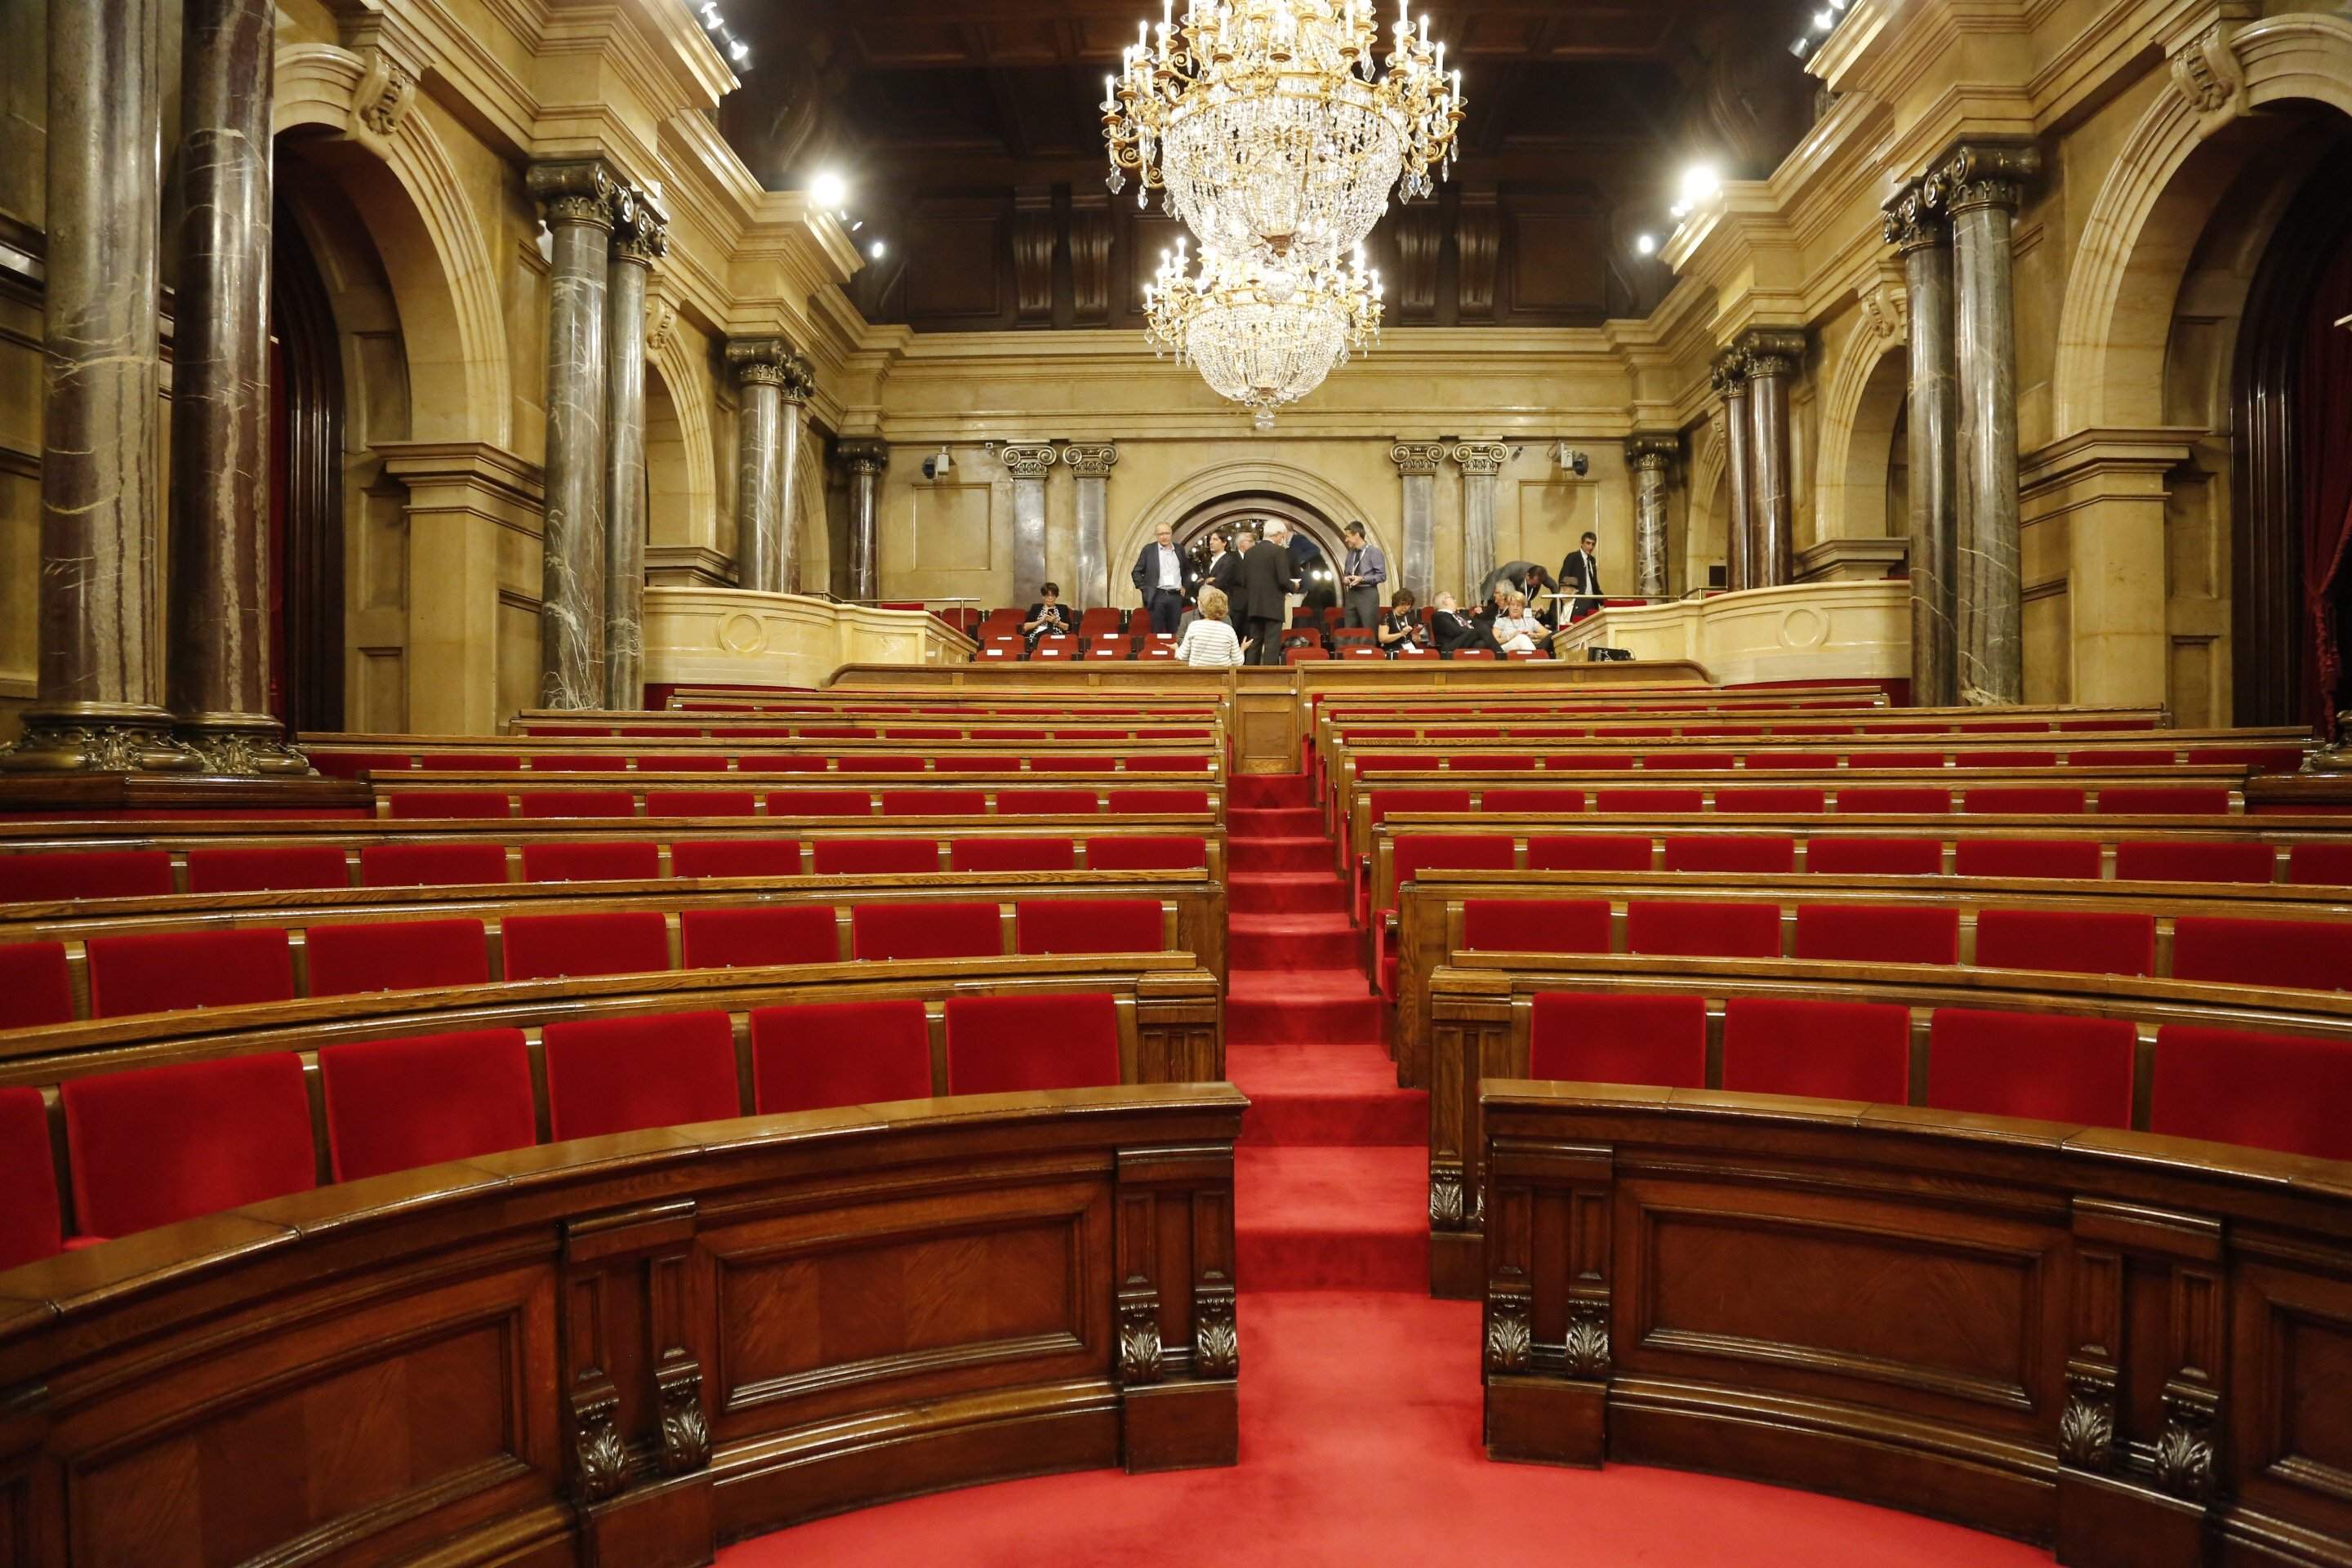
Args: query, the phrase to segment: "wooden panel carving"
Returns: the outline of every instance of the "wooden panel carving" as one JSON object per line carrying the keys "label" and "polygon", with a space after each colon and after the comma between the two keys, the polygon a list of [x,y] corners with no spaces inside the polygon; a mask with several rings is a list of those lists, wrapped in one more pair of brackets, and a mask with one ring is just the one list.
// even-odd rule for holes
{"label": "wooden panel carving", "polygon": [[1397,289],[1398,320],[1405,324],[1429,324],[1435,320],[1440,261],[1444,237],[1442,213],[1434,200],[1425,200],[1402,209],[1392,220],[1399,257]]}
{"label": "wooden panel carving", "polygon": [[1104,326],[1109,323],[1112,300],[1111,261],[1113,226],[1108,193],[1079,189],[1071,197],[1069,247],[1072,279],[1074,324],[1080,326]]}
{"label": "wooden panel carving", "polygon": [[1049,325],[1052,321],[1054,300],[1054,260],[1057,236],[1050,187],[1024,186],[1015,190],[1013,203],[1013,246],[1017,321],[1022,324]]}
{"label": "wooden panel carving", "polygon": [[1456,222],[1459,312],[1464,325],[1492,319],[1495,310],[1500,219],[1496,192],[1465,190],[1460,194]]}

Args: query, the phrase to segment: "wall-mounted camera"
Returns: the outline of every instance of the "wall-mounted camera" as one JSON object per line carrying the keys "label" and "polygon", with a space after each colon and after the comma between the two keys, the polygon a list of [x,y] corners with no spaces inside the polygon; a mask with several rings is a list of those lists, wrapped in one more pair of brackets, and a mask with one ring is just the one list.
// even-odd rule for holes
{"label": "wall-mounted camera", "polygon": [[1587,477],[1590,471],[1590,457],[1584,450],[1570,448],[1565,441],[1554,444],[1553,454],[1556,464],[1561,471],[1571,473],[1580,479]]}
{"label": "wall-mounted camera", "polygon": [[921,464],[921,470],[925,479],[937,480],[945,478],[952,471],[953,464],[950,448],[944,445],[936,455],[925,458]]}

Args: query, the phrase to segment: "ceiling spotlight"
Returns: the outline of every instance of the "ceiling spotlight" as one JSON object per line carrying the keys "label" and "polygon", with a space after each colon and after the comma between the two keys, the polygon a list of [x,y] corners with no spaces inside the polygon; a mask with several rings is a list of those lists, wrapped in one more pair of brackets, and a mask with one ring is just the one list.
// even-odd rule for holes
{"label": "ceiling spotlight", "polygon": [[1789,47],[1790,53],[1801,61],[1809,54],[1812,47],[1813,41],[1810,36],[1800,36],[1792,41]]}
{"label": "ceiling spotlight", "polygon": [[1720,186],[1720,178],[1715,167],[1708,163],[1696,163],[1685,170],[1681,178],[1678,194],[1685,207],[1695,206],[1717,192]]}
{"label": "ceiling spotlight", "polygon": [[847,200],[847,184],[838,174],[826,170],[815,174],[809,188],[810,196],[818,207],[827,209],[838,208]]}
{"label": "ceiling spotlight", "polygon": [[1837,20],[1837,14],[1833,11],[1826,8],[1815,15],[1812,20],[1815,29],[1825,33],[1834,26]]}
{"label": "ceiling spotlight", "polygon": [[728,54],[730,60],[739,65],[747,63],[751,51],[748,44],[740,38],[730,41],[728,47]]}
{"label": "ceiling spotlight", "polygon": [[708,0],[700,8],[700,18],[706,28],[716,28],[720,26],[720,18],[715,0]]}
{"label": "ceiling spotlight", "polygon": [[868,247],[868,255],[871,259],[877,261],[883,258],[887,252],[886,243],[879,239],[875,239]]}
{"label": "ceiling spotlight", "polygon": [[1647,257],[1654,255],[1657,248],[1657,242],[1654,236],[1645,232],[1636,237],[1634,244],[1637,254]]}

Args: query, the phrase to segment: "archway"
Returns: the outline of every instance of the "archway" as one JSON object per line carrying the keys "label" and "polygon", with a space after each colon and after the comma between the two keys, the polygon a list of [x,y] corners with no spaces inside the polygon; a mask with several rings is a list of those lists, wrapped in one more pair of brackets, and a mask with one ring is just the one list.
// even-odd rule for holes
{"label": "archway", "polygon": [[281,201],[273,218],[270,317],[271,474],[268,485],[272,710],[295,734],[344,730],[344,438],[346,409],[340,342],[331,293],[292,212]]}
{"label": "archway", "polygon": [[1907,346],[1872,336],[1860,341],[1841,364],[1829,394],[1821,458],[1817,540],[1889,537],[1905,531],[1904,505],[1907,493],[1907,455],[1900,444],[1906,431],[1909,367]]}
{"label": "archway", "polygon": [[[1364,521],[1370,542],[1385,551],[1394,574],[1402,576],[1401,542],[1384,535],[1371,510],[1317,472],[1282,463],[1259,461],[1232,464],[1196,474],[1176,483],[1141,508],[1110,552],[1111,562],[1133,562],[1163,522],[1187,539],[1205,534],[1213,516],[1282,516],[1328,560],[1340,558],[1339,529],[1349,521]],[[1217,510],[1230,505],[1230,514]]]}

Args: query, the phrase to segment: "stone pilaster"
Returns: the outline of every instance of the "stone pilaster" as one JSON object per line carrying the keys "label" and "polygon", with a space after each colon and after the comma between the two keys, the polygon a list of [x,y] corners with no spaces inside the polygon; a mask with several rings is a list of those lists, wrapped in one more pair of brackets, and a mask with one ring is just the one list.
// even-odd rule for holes
{"label": "stone pilaster", "polygon": [[1433,604],[1436,589],[1434,561],[1434,479],[1446,453],[1440,444],[1400,441],[1391,446],[1391,458],[1399,470],[1401,488],[1402,581],[1423,606]]}
{"label": "stone pilaster", "polygon": [[805,356],[795,353],[785,367],[785,376],[779,392],[776,472],[777,549],[781,558],[780,592],[797,594],[802,591],[802,542],[800,535],[800,471],[806,405],[814,388],[814,366]]}
{"label": "stone pilaster", "polygon": [[734,340],[728,343],[725,356],[739,390],[737,522],[739,530],[738,573],[740,587],[759,593],[786,592],[787,566],[782,451],[784,409],[783,394],[793,379],[794,353],[786,340],[773,336]]}
{"label": "stone pilaster", "polygon": [[606,340],[608,275],[618,186],[607,164],[590,159],[532,165],[527,182],[552,235],[547,352],[545,498],[541,595],[541,707],[551,710],[599,708],[604,700],[604,572],[608,359]]}
{"label": "stone pilaster", "polygon": [[1943,182],[1932,176],[1906,187],[1885,209],[1884,236],[1904,259],[1908,306],[1908,570],[1910,595],[1911,700],[1916,706],[1948,706],[1957,701],[1956,507],[1955,425],[1956,397],[1952,254]]}
{"label": "stone pilaster", "polygon": [[23,716],[25,733],[0,763],[11,771],[194,771],[198,759],[172,739],[150,641],[156,527],[162,514],[156,427],[160,371],[157,312],[160,65],[157,0],[81,0],[51,8],[47,46],[45,362],[37,702]]}
{"label": "stone pilaster", "polygon": [[1060,458],[1074,475],[1076,496],[1076,559],[1072,598],[1084,608],[1111,604],[1108,539],[1108,479],[1118,456],[1116,446],[1108,444],[1070,445]]}
{"label": "stone pilaster", "polygon": [[998,457],[1011,480],[1012,517],[1012,564],[1014,599],[1024,600],[1037,594],[1040,584],[1047,579],[1045,485],[1047,473],[1057,459],[1056,449],[1049,444],[1008,444],[1000,447]]}
{"label": "stone pilaster", "polygon": [[2019,468],[2012,262],[2012,223],[2026,181],[2041,172],[2040,153],[2031,144],[1963,144],[1938,165],[1953,233],[1953,283],[1957,391],[1957,692],[1961,703],[1986,705],[2016,703],[2022,699]]}
{"label": "stone pilaster", "polygon": [[1664,599],[1670,592],[1667,490],[1672,466],[1679,455],[1679,437],[1669,434],[1633,435],[1625,443],[1625,458],[1633,475],[1635,497],[1635,555],[1637,592],[1646,598]]}
{"label": "stone pilaster", "polygon": [[646,453],[646,296],[653,270],[667,251],[667,215],[646,192],[623,187],[614,198],[614,226],[607,275],[608,349],[604,517],[604,708],[620,711],[643,706],[643,615],[646,543],[648,525]]}
{"label": "stone pilaster", "polygon": [[1711,386],[1724,408],[1728,513],[1724,521],[1727,590],[1737,593],[1756,585],[1750,553],[1754,471],[1753,443],[1746,355],[1736,348],[1718,354],[1711,374]]}
{"label": "stone pilaster", "polygon": [[888,445],[879,438],[865,437],[843,440],[837,452],[849,475],[848,597],[867,603],[878,598],[878,506],[880,481],[888,463]]}
{"label": "stone pilaster", "polygon": [[1455,445],[1449,455],[1463,469],[1463,548],[1465,604],[1476,604],[1482,586],[1496,566],[1496,494],[1501,468],[1510,457],[1510,447],[1500,442],[1465,442]]}
{"label": "stone pilaster", "polygon": [[1741,339],[1749,391],[1751,480],[1748,562],[1751,587],[1779,586],[1793,581],[1794,567],[1791,455],[1789,391],[1805,352],[1806,339],[1801,331],[1759,329]]}

